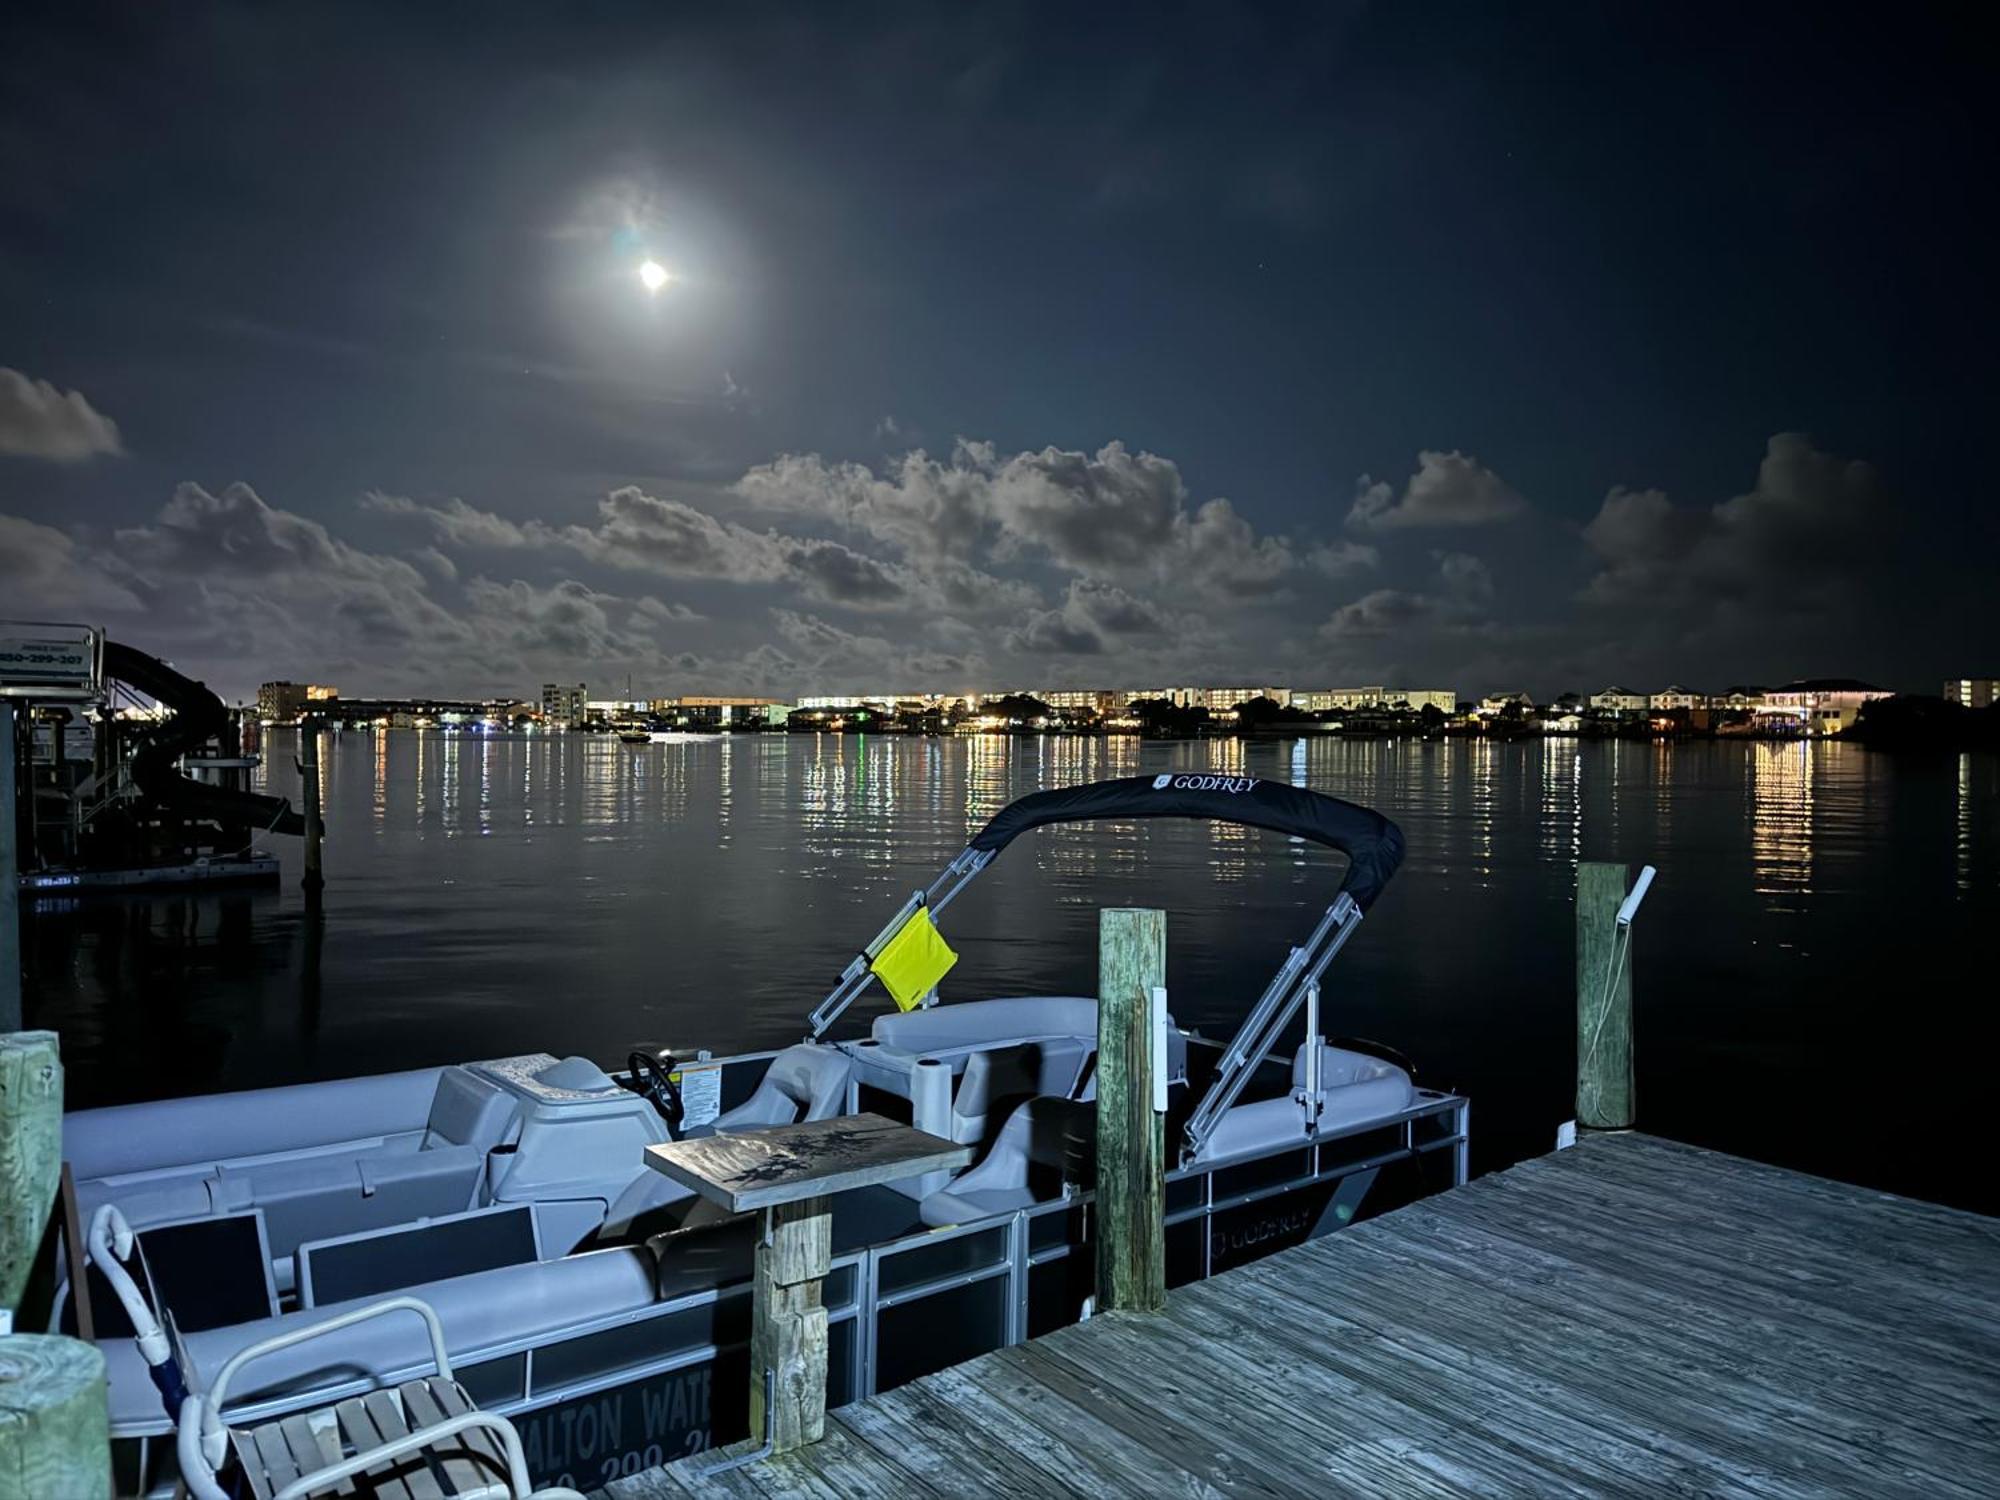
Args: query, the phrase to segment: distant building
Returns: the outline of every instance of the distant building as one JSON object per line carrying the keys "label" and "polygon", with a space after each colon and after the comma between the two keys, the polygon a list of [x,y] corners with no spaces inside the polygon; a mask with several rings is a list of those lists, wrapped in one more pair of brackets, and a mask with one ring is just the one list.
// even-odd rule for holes
{"label": "distant building", "polygon": [[1593,710],[1618,714],[1645,713],[1651,706],[1649,694],[1636,693],[1618,686],[1612,686],[1601,692],[1591,695],[1587,705]]}
{"label": "distant building", "polygon": [[1197,695],[1190,706],[1206,707],[1211,713],[1223,713],[1232,711],[1245,703],[1261,698],[1268,699],[1280,705],[1288,704],[1291,694],[1290,688],[1272,687],[1230,687],[1195,690]]}
{"label": "distant building", "polygon": [[659,704],[665,702],[664,714],[679,723],[693,727],[720,728],[742,723],[783,723],[793,707],[776,699],[757,697],[717,696],[693,695],[667,700],[656,700],[656,711],[660,711]]}
{"label": "distant building", "polygon": [[541,697],[541,709],[543,721],[550,726],[575,727],[585,722],[589,710],[586,684],[579,683],[573,686],[548,683],[543,685]]}
{"label": "distant building", "polygon": [[1837,734],[1851,727],[1864,704],[1872,700],[1894,696],[1890,692],[1854,678],[1798,679],[1766,694],[1764,704],[1758,709],[1759,715],[1794,719],[1806,733],[1813,735]]}
{"label": "distant building", "polygon": [[1733,685],[1724,693],[1716,696],[1713,702],[1715,708],[1733,711],[1754,711],[1764,705],[1766,698],[1766,689],[1760,686],[1748,685]]}
{"label": "distant building", "polygon": [[257,696],[258,717],[268,723],[295,723],[303,716],[309,705],[327,702],[338,698],[338,689],[328,685],[295,683],[288,681],[273,681],[260,685]]}
{"label": "distant building", "polygon": [[1071,689],[1037,690],[1032,694],[1058,712],[1074,715],[1094,715],[1101,718],[1114,716],[1125,706],[1130,694],[1106,689],[1075,690]]}
{"label": "distant building", "polygon": [[1710,695],[1676,685],[1651,695],[1650,708],[1655,711],[1697,710],[1711,707]]}
{"label": "distant building", "polygon": [[1511,705],[1524,714],[1532,711],[1536,706],[1531,695],[1524,691],[1506,691],[1485,696],[1479,701],[1477,712],[1483,716],[1495,716],[1501,714]]}
{"label": "distant building", "polygon": [[404,727],[454,727],[487,724],[504,727],[531,712],[531,705],[513,700],[462,700],[426,697],[422,698],[336,698],[328,701],[321,711],[328,719],[351,726]]}
{"label": "distant building", "polygon": [[1290,693],[1290,706],[1314,713],[1375,709],[1405,708],[1420,712],[1424,707],[1434,706],[1446,714],[1453,713],[1456,705],[1455,693],[1448,690],[1417,690],[1374,685],[1354,688],[1299,691]]}
{"label": "distant building", "polygon": [[1989,678],[1985,679],[1962,679],[1945,682],[1942,696],[1948,701],[1956,703],[1965,708],[1988,708],[2000,699],[2000,679]]}

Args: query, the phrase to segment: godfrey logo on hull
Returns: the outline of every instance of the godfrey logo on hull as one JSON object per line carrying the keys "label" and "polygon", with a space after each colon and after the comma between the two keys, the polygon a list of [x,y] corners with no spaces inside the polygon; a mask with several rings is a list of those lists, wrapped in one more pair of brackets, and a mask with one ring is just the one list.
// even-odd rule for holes
{"label": "godfrey logo on hull", "polygon": [[1168,789],[1202,791],[1219,791],[1235,794],[1252,790],[1258,783],[1257,778],[1213,775],[1186,774],[1182,775],[1160,774],[1153,779],[1153,790]]}

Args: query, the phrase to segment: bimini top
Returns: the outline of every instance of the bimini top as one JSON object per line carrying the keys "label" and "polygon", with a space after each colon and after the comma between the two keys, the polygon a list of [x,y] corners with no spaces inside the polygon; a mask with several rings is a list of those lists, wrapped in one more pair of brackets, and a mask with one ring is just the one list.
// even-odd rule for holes
{"label": "bimini top", "polygon": [[1365,912],[1391,879],[1403,859],[1404,838],[1394,821],[1358,805],[1279,782],[1210,773],[1176,773],[1115,779],[1031,794],[1002,809],[971,842],[970,848],[995,854],[1020,834],[1046,824],[1096,820],[1171,817],[1215,820],[1259,827],[1319,842],[1346,854],[1350,866],[1342,887]]}

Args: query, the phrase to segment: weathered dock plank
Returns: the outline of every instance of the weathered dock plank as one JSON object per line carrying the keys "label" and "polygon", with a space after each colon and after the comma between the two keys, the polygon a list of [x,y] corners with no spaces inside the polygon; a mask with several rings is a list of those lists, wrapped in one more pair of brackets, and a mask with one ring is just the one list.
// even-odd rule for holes
{"label": "weathered dock plank", "polygon": [[1361,1496],[1555,1495],[2000,1495],[2000,1222],[1632,1134],[1599,1138],[1171,1294],[1163,1315],[1111,1314],[954,1368],[829,1415],[827,1442],[704,1484],[683,1465],[612,1485],[613,1500],[719,1493],[770,1496],[982,1495]]}

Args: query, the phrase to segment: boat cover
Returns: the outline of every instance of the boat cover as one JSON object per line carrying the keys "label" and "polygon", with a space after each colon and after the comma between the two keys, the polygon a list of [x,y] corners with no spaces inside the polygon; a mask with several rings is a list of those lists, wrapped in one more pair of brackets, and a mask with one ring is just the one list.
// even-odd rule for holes
{"label": "boat cover", "polygon": [[1165,773],[1116,779],[1036,793],[1018,800],[997,814],[971,842],[971,848],[996,854],[1018,835],[1045,824],[1110,819],[1174,817],[1223,821],[1264,828],[1318,842],[1346,854],[1350,865],[1342,887],[1365,912],[1393,876],[1403,857],[1404,841],[1397,824],[1370,809],[1281,782],[1213,773]]}

